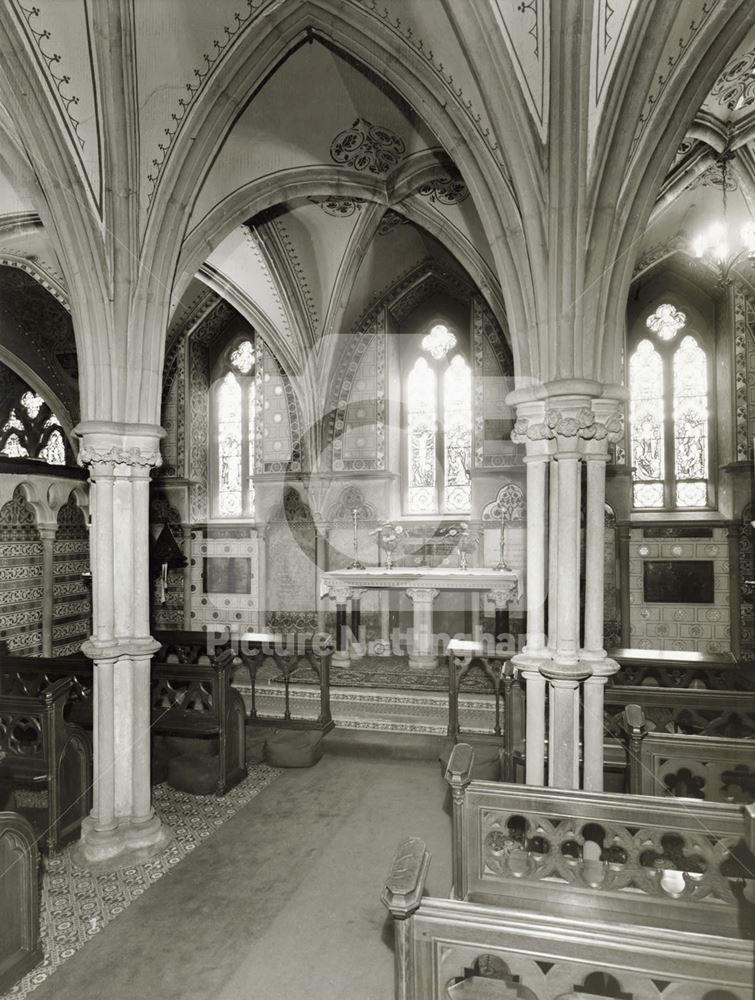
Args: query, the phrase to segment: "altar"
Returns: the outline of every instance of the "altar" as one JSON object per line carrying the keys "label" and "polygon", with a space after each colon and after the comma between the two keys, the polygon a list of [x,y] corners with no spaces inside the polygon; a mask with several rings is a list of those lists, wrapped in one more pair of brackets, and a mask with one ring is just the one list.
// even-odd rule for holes
{"label": "altar", "polygon": [[[396,568],[375,567],[363,569],[346,569],[325,573],[322,582],[322,596],[328,595],[336,604],[337,651],[333,659],[335,665],[346,666],[351,662],[351,655],[347,635],[347,605],[351,605],[351,633],[359,637],[359,601],[363,591],[378,590],[381,595],[381,634],[378,652],[382,655],[391,655],[391,641],[387,595],[396,590],[404,592],[413,604],[413,625],[409,650],[409,665],[416,669],[432,669],[438,665],[436,634],[433,621],[433,607],[435,599],[441,591],[472,592],[494,605],[496,614],[496,634],[508,629],[502,627],[510,604],[518,598],[518,577],[514,572],[481,567],[469,568],[430,567]],[[473,621],[473,639],[477,627]]]}

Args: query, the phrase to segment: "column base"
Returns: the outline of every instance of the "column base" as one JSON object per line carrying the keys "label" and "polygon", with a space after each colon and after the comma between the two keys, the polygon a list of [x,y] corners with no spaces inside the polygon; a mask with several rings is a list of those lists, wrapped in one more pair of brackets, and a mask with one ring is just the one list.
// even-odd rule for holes
{"label": "column base", "polygon": [[349,667],[351,664],[351,658],[348,652],[340,651],[334,652],[331,661],[331,665],[339,667]]}
{"label": "column base", "polygon": [[426,654],[410,654],[408,661],[410,669],[430,671],[436,669],[439,662],[438,657]]}
{"label": "column base", "polygon": [[81,840],[74,846],[72,857],[74,864],[79,868],[95,872],[113,871],[143,863],[158,855],[169,845],[173,838],[172,830],[163,824],[156,814],[143,820],[121,818],[113,830],[96,830],[94,817],[87,817],[82,824]]}

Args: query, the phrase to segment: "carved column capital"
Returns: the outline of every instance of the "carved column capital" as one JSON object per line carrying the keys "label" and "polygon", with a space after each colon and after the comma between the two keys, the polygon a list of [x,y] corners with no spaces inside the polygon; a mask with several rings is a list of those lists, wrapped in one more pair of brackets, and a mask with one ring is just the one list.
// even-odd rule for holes
{"label": "carved column capital", "polygon": [[504,608],[517,599],[518,591],[518,580],[508,580],[491,588],[486,594],[486,600],[493,603],[496,608]]}
{"label": "carved column capital", "polygon": [[327,592],[328,596],[335,601],[335,603],[341,605],[346,604],[354,595],[358,597],[360,592],[355,590],[350,584],[340,581],[333,580],[326,577],[323,580],[323,587]]}
{"label": "carved column capital", "polygon": [[78,459],[80,465],[89,465],[95,475],[108,476],[148,476],[150,470],[162,464],[159,442],[165,434],[163,429],[154,425],[131,424],[89,421],[81,423],[74,429],[81,442]]}
{"label": "carved column capital", "polygon": [[411,587],[405,590],[410,599],[415,603],[432,605],[434,600],[438,595],[440,590],[431,588]]}

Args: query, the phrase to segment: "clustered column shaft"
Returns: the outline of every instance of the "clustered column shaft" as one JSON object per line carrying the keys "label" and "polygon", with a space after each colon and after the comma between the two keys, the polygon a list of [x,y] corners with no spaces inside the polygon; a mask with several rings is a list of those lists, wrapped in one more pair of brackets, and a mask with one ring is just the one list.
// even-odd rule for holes
{"label": "clustered column shaft", "polygon": [[[513,660],[526,682],[526,781],[530,784],[549,784],[555,787],[603,789],[603,690],[607,677],[618,668],[603,649],[603,535],[605,496],[605,470],[609,445],[621,432],[620,402],[624,396],[622,388],[575,380],[512,393],[508,401],[517,408],[517,421],[512,438],[526,445],[527,485],[527,572],[526,593],[528,620],[526,646]],[[586,465],[584,581],[581,577],[581,510],[582,472]],[[580,594],[584,591],[584,635],[580,636]],[[585,761],[580,780],[580,757]]]}

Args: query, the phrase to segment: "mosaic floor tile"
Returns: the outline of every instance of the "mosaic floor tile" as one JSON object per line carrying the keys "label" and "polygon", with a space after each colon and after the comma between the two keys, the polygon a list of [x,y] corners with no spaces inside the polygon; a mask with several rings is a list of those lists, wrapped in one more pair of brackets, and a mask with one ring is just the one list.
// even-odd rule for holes
{"label": "mosaic floor tile", "polygon": [[170,826],[174,834],[173,840],[163,853],[143,864],[113,872],[93,874],[77,868],[72,861],[72,845],[47,859],[42,878],[40,916],[44,960],[6,993],[0,996],[0,1000],[22,1000],[152,885],[165,875],[269,784],[281,771],[261,763],[250,767],[248,777],[223,797],[197,796],[175,790],[165,783],[153,788],[153,805],[164,823]]}

